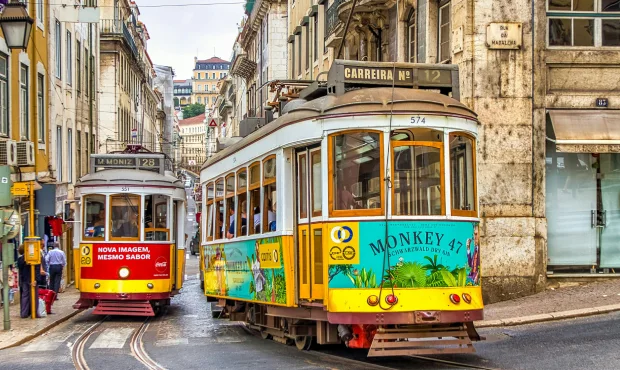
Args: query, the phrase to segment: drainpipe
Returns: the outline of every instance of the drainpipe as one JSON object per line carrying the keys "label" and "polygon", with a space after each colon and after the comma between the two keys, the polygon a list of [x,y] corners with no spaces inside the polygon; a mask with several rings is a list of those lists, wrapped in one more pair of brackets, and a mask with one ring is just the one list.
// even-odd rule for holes
{"label": "drainpipe", "polygon": [[[96,90],[94,87],[94,80],[93,76],[95,75],[93,68],[94,68],[94,58],[90,56],[86,56],[88,59],[87,63],[90,63],[89,76],[87,76],[89,83],[89,132],[91,136],[89,142],[91,147],[87,149],[92,155],[95,151],[95,141],[97,136],[94,132],[93,117],[93,106],[95,98],[94,93],[95,95]],[[92,26],[90,23],[88,32],[89,36],[89,51],[91,55],[94,55],[93,50],[93,41]],[[90,158],[88,162],[90,168]]]}

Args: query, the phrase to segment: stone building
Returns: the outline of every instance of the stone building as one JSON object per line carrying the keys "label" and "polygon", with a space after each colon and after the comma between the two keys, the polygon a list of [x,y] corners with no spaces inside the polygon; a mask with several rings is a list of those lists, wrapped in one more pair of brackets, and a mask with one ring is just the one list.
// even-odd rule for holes
{"label": "stone building", "polygon": [[179,134],[181,138],[180,152],[181,160],[180,167],[186,170],[193,172],[196,177],[200,173],[200,169],[206,158],[206,114],[203,114],[179,121]]}
{"label": "stone building", "polygon": [[208,108],[212,107],[215,103],[218,95],[217,85],[218,81],[228,75],[231,63],[215,56],[205,60],[198,60],[195,56],[194,60],[193,79],[191,96],[191,100],[193,103],[204,104]]}

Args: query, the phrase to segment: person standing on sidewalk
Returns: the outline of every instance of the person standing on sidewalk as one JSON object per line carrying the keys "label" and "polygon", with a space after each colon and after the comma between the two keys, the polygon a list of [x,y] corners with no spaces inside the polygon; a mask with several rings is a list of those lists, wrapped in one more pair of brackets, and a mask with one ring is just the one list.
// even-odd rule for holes
{"label": "person standing on sidewalk", "polygon": [[31,277],[31,266],[26,263],[24,254],[25,250],[25,246],[20,245],[18,251],[19,255],[17,263],[19,271],[20,302],[20,314],[21,318],[28,318],[31,314],[31,286],[35,286],[35,310],[37,313],[37,317],[41,317],[38,314],[38,291],[37,282],[40,278],[41,265],[34,265],[35,277],[35,282],[32,284]]}
{"label": "person standing on sidewalk", "polygon": [[48,282],[49,268],[47,260],[47,253],[46,248],[44,243],[42,243],[41,246],[41,265],[40,278],[38,281],[38,285],[40,288],[47,289],[48,287]]}
{"label": "person standing on sidewalk", "polygon": [[[66,263],[66,258],[65,254],[59,247],[58,243],[54,244],[54,249],[47,254],[47,262],[49,267],[50,279],[50,289],[54,291],[57,295],[59,293],[63,270]],[[58,297],[55,298],[58,300]]]}

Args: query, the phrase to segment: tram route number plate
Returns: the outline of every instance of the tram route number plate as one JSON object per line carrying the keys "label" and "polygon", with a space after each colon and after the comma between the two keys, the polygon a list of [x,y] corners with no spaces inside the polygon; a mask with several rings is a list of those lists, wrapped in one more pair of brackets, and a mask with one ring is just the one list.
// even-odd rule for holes
{"label": "tram route number plate", "polygon": [[415,125],[426,124],[426,118],[423,116],[412,116],[410,119],[410,123]]}
{"label": "tram route number plate", "polygon": [[81,244],[80,247],[80,266],[83,267],[92,267],[92,261],[93,257],[92,248],[93,248],[92,244]]}

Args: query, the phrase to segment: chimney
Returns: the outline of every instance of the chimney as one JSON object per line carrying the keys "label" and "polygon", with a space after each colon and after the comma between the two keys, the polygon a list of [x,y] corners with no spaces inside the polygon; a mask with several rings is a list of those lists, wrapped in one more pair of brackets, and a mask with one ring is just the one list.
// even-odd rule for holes
{"label": "chimney", "polygon": [[197,58],[195,55],[194,60],[195,65],[196,64],[198,59]]}

